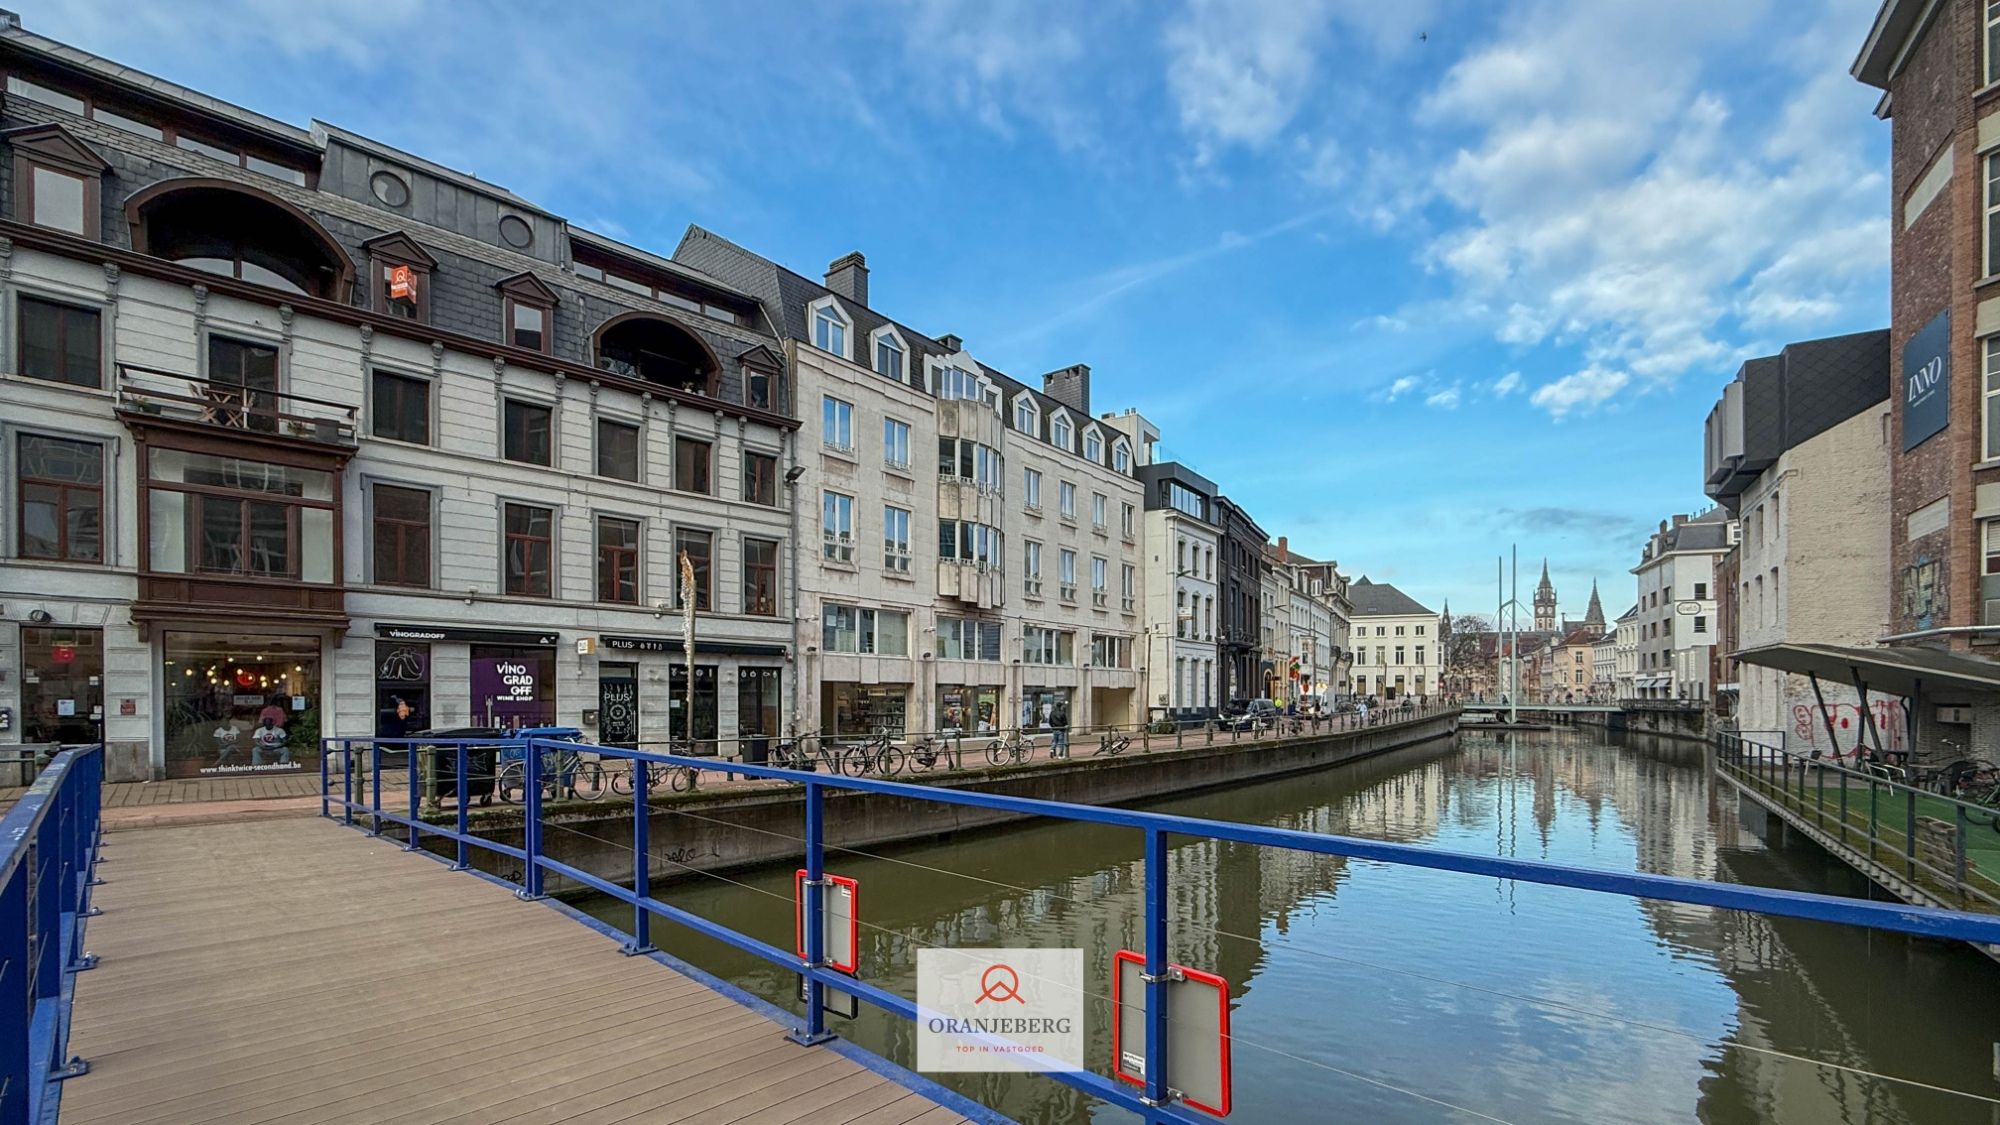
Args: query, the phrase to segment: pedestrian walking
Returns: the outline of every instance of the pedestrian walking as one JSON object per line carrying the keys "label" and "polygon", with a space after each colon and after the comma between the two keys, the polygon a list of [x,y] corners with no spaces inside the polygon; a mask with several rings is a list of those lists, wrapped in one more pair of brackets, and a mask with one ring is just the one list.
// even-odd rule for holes
{"label": "pedestrian walking", "polygon": [[1059,701],[1054,704],[1046,722],[1052,733],[1051,758],[1067,758],[1069,754],[1069,739],[1070,717],[1066,701]]}

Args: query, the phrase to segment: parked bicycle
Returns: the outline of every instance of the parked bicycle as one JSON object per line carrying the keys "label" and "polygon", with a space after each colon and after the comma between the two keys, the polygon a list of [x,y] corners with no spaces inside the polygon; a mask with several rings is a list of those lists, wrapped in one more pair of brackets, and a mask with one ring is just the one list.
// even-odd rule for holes
{"label": "parked bicycle", "polygon": [[905,753],[905,762],[912,773],[929,772],[940,767],[950,768],[948,753],[944,744],[931,735],[926,734],[913,743]]}
{"label": "parked bicycle", "polygon": [[991,765],[1018,764],[1031,758],[1035,749],[1035,743],[1033,738],[1017,731],[1012,734],[992,741],[988,745],[985,752],[987,760]]}
{"label": "parked bicycle", "polygon": [[771,763],[782,768],[814,773],[822,769],[829,774],[838,774],[840,770],[840,748],[828,748],[821,741],[817,732],[805,732],[791,739],[781,741],[772,750]]}
{"label": "parked bicycle", "polygon": [[[607,790],[606,772],[598,760],[583,758],[577,750],[545,751],[541,751],[541,787],[544,800],[568,798],[594,801],[602,798]],[[525,794],[525,762],[517,758],[501,765],[496,775],[495,794],[502,803],[519,803]]]}
{"label": "parked bicycle", "polygon": [[630,761],[626,769],[608,771],[608,785],[612,792],[626,796],[634,795],[637,777],[644,777],[648,793],[656,792],[663,788],[676,792],[694,792],[698,786],[699,771],[691,767],[674,766],[635,759]]}
{"label": "parked bicycle", "polygon": [[1099,756],[1116,756],[1129,747],[1131,740],[1129,736],[1107,731],[1100,735],[1098,745],[1093,754]]}
{"label": "parked bicycle", "polygon": [[875,738],[863,742],[846,745],[840,756],[841,773],[856,777],[874,774],[885,777],[893,776],[901,770],[903,763],[903,754],[894,744],[889,734],[884,731],[878,733]]}

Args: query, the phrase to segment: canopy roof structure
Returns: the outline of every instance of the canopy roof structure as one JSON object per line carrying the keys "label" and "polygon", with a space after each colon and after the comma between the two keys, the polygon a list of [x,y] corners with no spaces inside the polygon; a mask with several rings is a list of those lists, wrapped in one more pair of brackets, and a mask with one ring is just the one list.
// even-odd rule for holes
{"label": "canopy roof structure", "polygon": [[1921,647],[1889,648],[1862,648],[1821,644],[1779,643],[1734,652],[1737,661],[1847,684],[1863,683],[1869,692],[1908,697],[1936,698],[1940,695],[2000,695],[2000,663],[1944,650]]}

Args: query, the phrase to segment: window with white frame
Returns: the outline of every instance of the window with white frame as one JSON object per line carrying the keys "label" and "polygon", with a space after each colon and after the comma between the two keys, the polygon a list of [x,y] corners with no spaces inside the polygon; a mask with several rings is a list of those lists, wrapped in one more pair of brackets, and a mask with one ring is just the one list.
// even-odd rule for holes
{"label": "window with white frame", "polygon": [[1987,156],[1985,162],[1985,194],[1984,198],[1985,254],[1982,274],[1988,277],[2000,272],[2000,151]]}
{"label": "window with white frame", "polygon": [[1092,514],[1092,522],[1095,529],[1101,532],[1105,529],[1107,521],[1107,511],[1108,501],[1106,495],[1099,493],[1093,493]]}
{"label": "window with white frame", "polygon": [[1091,576],[1093,603],[1100,607],[1108,604],[1108,559],[1094,556],[1091,561]]}
{"label": "window with white frame", "polygon": [[999,568],[1002,562],[1003,536],[998,528],[969,521],[940,519],[938,542],[940,559],[987,568]]}
{"label": "window with white frame", "polygon": [[1042,474],[1037,470],[1029,468],[1024,470],[1024,506],[1028,509],[1037,511],[1041,508],[1042,498],[1041,494]]}
{"label": "window with white frame", "polygon": [[910,428],[908,424],[892,418],[884,418],[883,454],[885,466],[906,470],[911,467]]}
{"label": "window with white frame", "polygon": [[1103,460],[1103,440],[1099,432],[1094,428],[1089,428],[1084,432],[1083,447],[1083,454],[1086,459],[1092,462],[1101,464]]}
{"label": "window with white frame", "polygon": [[1020,432],[1031,434],[1037,433],[1039,428],[1039,411],[1033,399],[1024,393],[1015,401],[1014,426]]}
{"label": "window with white frame", "polygon": [[1059,483],[1059,511],[1062,518],[1074,520],[1076,516],[1076,487],[1073,482],[1064,481]]}
{"label": "window with white frame", "polygon": [[2000,336],[1986,338],[1984,345],[1984,458],[1989,459],[2000,458]]}
{"label": "window with white frame", "polygon": [[843,400],[826,395],[823,400],[823,443],[827,447],[846,452],[853,451],[853,405]]}
{"label": "window with white frame", "polygon": [[[2000,519],[1982,520],[1983,556],[1982,575],[2000,575]],[[1748,582],[1745,586],[1747,600]]]}
{"label": "window with white frame", "polygon": [[1022,663],[1034,665],[1069,665],[1074,663],[1074,632],[1037,626],[1024,626]]}
{"label": "window with white frame", "polygon": [[1122,439],[1114,440],[1112,451],[1112,467],[1117,471],[1122,473],[1129,472],[1131,468],[1131,453],[1129,444]]}
{"label": "window with white frame", "polygon": [[1067,451],[1073,449],[1073,431],[1071,423],[1067,415],[1059,412],[1053,417],[1050,427],[1050,439],[1051,443]]}
{"label": "window with white frame", "polygon": [[1984,6],[1983,65],[1983,83],[1989,85],[2000,81],[2000,0],[1985,0]]}
{"label": "window with white frame", "polygon": [[850,563],[853,559],[853,497],[828,490],[823,493],[822,513],[823,553],[825,559]]}
{"label": "window with white frame", "polygon": [[1001,622],[939,615],[937,622],[940,659],[973,660],[997,662],[1001,660]]}
{"label": "window with white frame", "polygon": [[845,358],[849,355],[847,344],[849,323],[830,301],[815,307],[813,313],[813,342],[819,349]]}
{"label": "window with white frame", "polygon": [[1059,554],[1059,578],[1060,596],[1066,600],[1074,600],[1077,592],[1076,565],[1076,551],[1068,549],[1062,549]]}
{"label": "window with white frame", "polygon": [[1128,612],[1135,609],[1136,595],[1136,568],[1130,564],[1122,564],[1121,569],[1121,608]]}
{"label": "window with white frame", "polygon": [[1123,537],[1129,540],[1134,536],[1136,516],[1135,506],[1128,502],[1121,504],[1121,532]]}
{"label": "window with white frame", "polygon": [[878,331],[874,338],[874,368],[877,373],[898,382],[905,382],[906,353],[898,338],[887,329]]}
{"label": "window with white frame", "polygon": [[1024,543],[1023,593],[1030,596],[1039,596],[1041,592],[1042,558],[1043,545],[1039,542],[1027,539]]}
{"label": "window with white frame", "polygon": [[898,573],[909,573],[911,550],[910,529],[911,512],[894,506],[884,505],[884,565],[887,570]]}
{"label": "window with white frame", "polygon": [[985,397],[982,379],[976,373],[954,366],[945,366],[938,371],[937,397],[946,400],[982,401]]}
{"label": "window with white frame", "polygon": [[866,654],[896,656],[908,656],[908,613],[834,604],[823,606],[823,624],[822,641],[824,650],[831,653]]}

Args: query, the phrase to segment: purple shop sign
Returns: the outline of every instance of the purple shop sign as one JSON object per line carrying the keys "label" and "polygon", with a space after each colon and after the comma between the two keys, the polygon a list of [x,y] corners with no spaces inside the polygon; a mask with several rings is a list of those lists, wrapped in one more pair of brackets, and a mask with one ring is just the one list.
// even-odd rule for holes
{"label": "purple shop sign", "polygon": [[484,719],[487,724],[507,728],[546,725],[549,713],[542,700],[544,666],[542,661],[512,657],[489,658],[479,657],[471,661],[472,706],[475,718]]}

